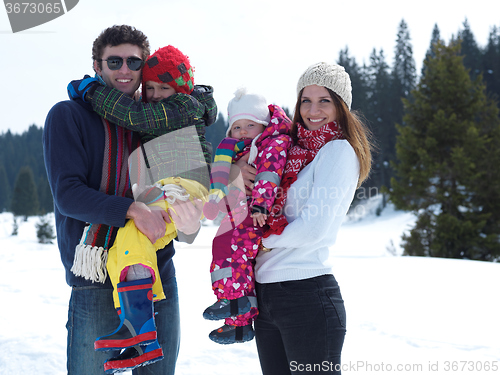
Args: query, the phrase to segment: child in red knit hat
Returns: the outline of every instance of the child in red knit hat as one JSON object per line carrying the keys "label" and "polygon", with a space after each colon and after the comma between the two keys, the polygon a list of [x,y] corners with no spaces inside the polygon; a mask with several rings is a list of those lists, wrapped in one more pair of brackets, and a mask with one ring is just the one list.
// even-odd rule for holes
{"label": "child in red knit hat", "polygon": [[194,88],[194,70],[191,66],[188,57],[175,47],[169,45],[158,50],[154,54],[148,58],[142,71],[142,95],[146,102],[156,102],[167,98],[175,93],[191,94]]}
{"label": "child in red knit hat", "polygon": [[[135,151],[129,159],[131,180],[137,182],[133,187],[135,200],[146,204],[150,207],[157,206],[167,212],[175,200],[207,200],[209,181],[209,165],[211,161],[211,147],[204,137],[204,128],[214,122],[217,114],[217,108],[212,95],[213,91],[210,86],[194,86],[193,68],[187,56],[172,45],[158,49],[145,63],[142,72],[142,101],[146,103],[159,103],[170,111],[178,109],[178,117],[169,116],[166,127],[159,122],[160,116],[148,116],[147,108],[142,112],[148,121],[148,128],[137,129],[134,124],[124,123],[129,118],[135,119],[136,114],[127,106],[127,111],[121,111],[122,120],[112,116],[113,111],[118,105],[133,99],[122,94],[116,101],[93,107],[95,111],[110,121],[133,130],[140,130],[143,147]],[[96,339],[94,346],[96,350],[126,349],[118,356],[110,359],[104,364],[105,373],[113,373],[152,363],[163,358],[163,352],[157,341],[154,320],[151,316],[138,332],[131,332],[125,319],[133,320],[122,313],[128,303],[121,294],[139,286],[137,282],[149,282],[152,292],[148,297],[152,304],[134,307],[136,312],[142,309],[153,311],[152,303],[165,298],[157,264],[156,251],[162,249],[178,235],[174,222],[167,223],[165,235],[153,244],[145,235],[138,230],[133,221],[129,220],[124,227],[119,229],[113,245],[108,251],[106,268],[114,288],[113,295],[115,306],[121,315],[121,322],[118,328],[110,334]],[[86,99],[94,105],[92,94],[101,89],[97,88],[87,95]],[[78,247],[89,248],[83,241]]]}
{"label": "child in red knit hat", "polygon": [[[204,137],[193,137],[195,133],[194,124],[186,123],[184,129],[175,130],[175,132],[165,132],[164,136],[157,137],[146,135],[142,137],[146,153],[139,150],[129,159],[138,160],[139,167],[133,168],[138,174],[131,173],[131,181],[136,182],[132,187],[135,199],[145,203],[152,207],[159,207],[167,211],[177,198],[183,201],[197,199],[206,200],[208,181],[208,167],[199,171],[199,166],[206,166],[211,160],[203,159],[200,144],[207,143]],[[165,247],[177,234],[176,228],[173,222],[166,225],[166,234],[153,244],[135,226],[131,219],[125,226],[119,230],[113,246],[108,253],[107,269],[114,287],[115,307],[119,307],[119,301],[115,286],[120,282],[152,277],[155,301],[165,298],[156,263],[156,251]],[[142,71],[142,100],[148,103],[171,102],[167,99],[177,93],[190,95],[194,89],[193,69],[187,56],[173,46],[166,46],[158,50],[147,59]],[[193,158],[192,165],[183,164],[179,159]],[[165,155],[167,149],[176,155]]]}

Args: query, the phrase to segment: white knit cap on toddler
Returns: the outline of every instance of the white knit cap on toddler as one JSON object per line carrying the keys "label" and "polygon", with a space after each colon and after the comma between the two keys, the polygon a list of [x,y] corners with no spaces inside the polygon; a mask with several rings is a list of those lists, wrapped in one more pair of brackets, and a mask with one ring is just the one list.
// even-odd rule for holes
{"label": "white knit cap on toddler", "polygon": [[229,124],[226,133],[228,137],[232,124],[238,120],[243,119],[247,119],[266,126],[269,124],[270,116],[268,105],[265,98],[259,94],[248,93],[246,88],[239,88],[234,94],[234,98],[228,103],[228,110]]}

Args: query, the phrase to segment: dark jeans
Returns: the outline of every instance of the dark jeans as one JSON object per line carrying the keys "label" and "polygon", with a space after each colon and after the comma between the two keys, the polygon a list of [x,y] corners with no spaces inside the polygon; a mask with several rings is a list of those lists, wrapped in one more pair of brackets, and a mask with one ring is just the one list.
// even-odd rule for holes
{"label": "dark jeans", "polygon": [[268,375],[312,374],[316,373],[325,374],[340,374],[340,357],[346,331],[346,315],[344,305],[338,285],[333,275],[326,275],[303,280],[263,284],[257,283],[256,288],[259,308],[260,312],[255,323],[257,349],[263,374]]}
{"label": "dark jeans", "polygon": [[[67,349],[67,366],[69,375],[99,375],[104,374],[103,366],[106,359],[116,355],[119,351],[98,352],[94,351],[94,342],[97,337],[111,333],[119,326],[120,320],[113,304],[112,289],[104,289],[92,286],[90,287],[74,287],[72,291],[69,306],[67,328],[68,332]],[[174,276],[163,284],[166,299],[154,303],[156,318],[158,340],[163,350],[164,359],[151,365],[140,367],[133,371],[134,375],[156,374],[173,375],[180,344],[180,322],[179,305],[176,280]]]}

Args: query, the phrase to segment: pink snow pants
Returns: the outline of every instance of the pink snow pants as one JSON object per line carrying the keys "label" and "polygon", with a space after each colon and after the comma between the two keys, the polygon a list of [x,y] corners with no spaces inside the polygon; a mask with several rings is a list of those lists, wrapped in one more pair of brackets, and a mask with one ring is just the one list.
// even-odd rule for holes
{"label": "pink snow pants", "polygon": [[[245,296],[256,297],[255,289],[254,266],[262,235],[261,227],[253,227],[253,220],[250,215],[250,211],[246,205],[242,205],[233,209],[223,220],[214,240],[212,249],[213,257],[210,269],[212,278],[212,288],[217,299],[236,299]],[[258,314],[258,308],[252,307],[248,313],[234,317],[225,318],[225,324],[236,326],[250,325]],[[244,220],[240,219],[244,216]]]}

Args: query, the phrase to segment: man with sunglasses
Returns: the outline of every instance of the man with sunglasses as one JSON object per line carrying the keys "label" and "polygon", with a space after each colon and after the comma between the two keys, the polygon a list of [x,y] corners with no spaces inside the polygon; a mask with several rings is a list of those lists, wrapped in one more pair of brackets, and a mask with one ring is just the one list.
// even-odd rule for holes
{"label": "man with sunglasses", "polygon": [[117,89],[128,95],[132,96],[139,86],[141,78],[141,69],[143,65],[143,60],[141,57],[142,51],[138,46],[130,44],[123,44],[116,46],[106,46],[103,51],[103,57],[98,59],[94,60],[94,69],[99,77],[101,77],[106,85]]}
{"label": "man with sunglasses", "polygon": [[[96,275],[98,282],[92,277],[79,277],[73,268],[75,257],[75,247],[83,242],[96,251],[98,258],[106,255],[106,250],[112,246],[118,227],[123,227],[127,219],[133,219],[138,229],[154,242],[163,236],[168,215],[165,211],[151,211],[143,204],[135,202],[130,194],[127,156],[141,144],[138,134],[119,127],[100,117],[89,104],[81,100],[71,100],[58,103],[51,109],[47,117],[43,137],[45,164],[54,199],[58,246],[66,274],[66,281],[72,288],[68,314],[67,363],[68,374],[73,375],[103,374],[103,364],[108,358],[117,356],[119,352],[95,351],[93,345],[96,338],[111,327],[120,325],[120,319],[113,307],[112,286],[106,275]],[[140,84],[142,64],[150,54],[149,42],[144,34],[133,27],[123,25],[111,27],[103,31],[95,41],[92,51],[96,76],[109,87],[115,88],[132,97]],[[177,287],[172,259],[174,249],[172,243],[157,252],[158,264],[166,299],[155,304],[158,340],[163,349],[164,359],[148,366],[135,369],[132,374],[173,374],[179,348],[180,334],[180,325]],[[184,212],[183,224],[178,227],[178,239],[187,242],[192,241],[199,228],[199,211]]]}

